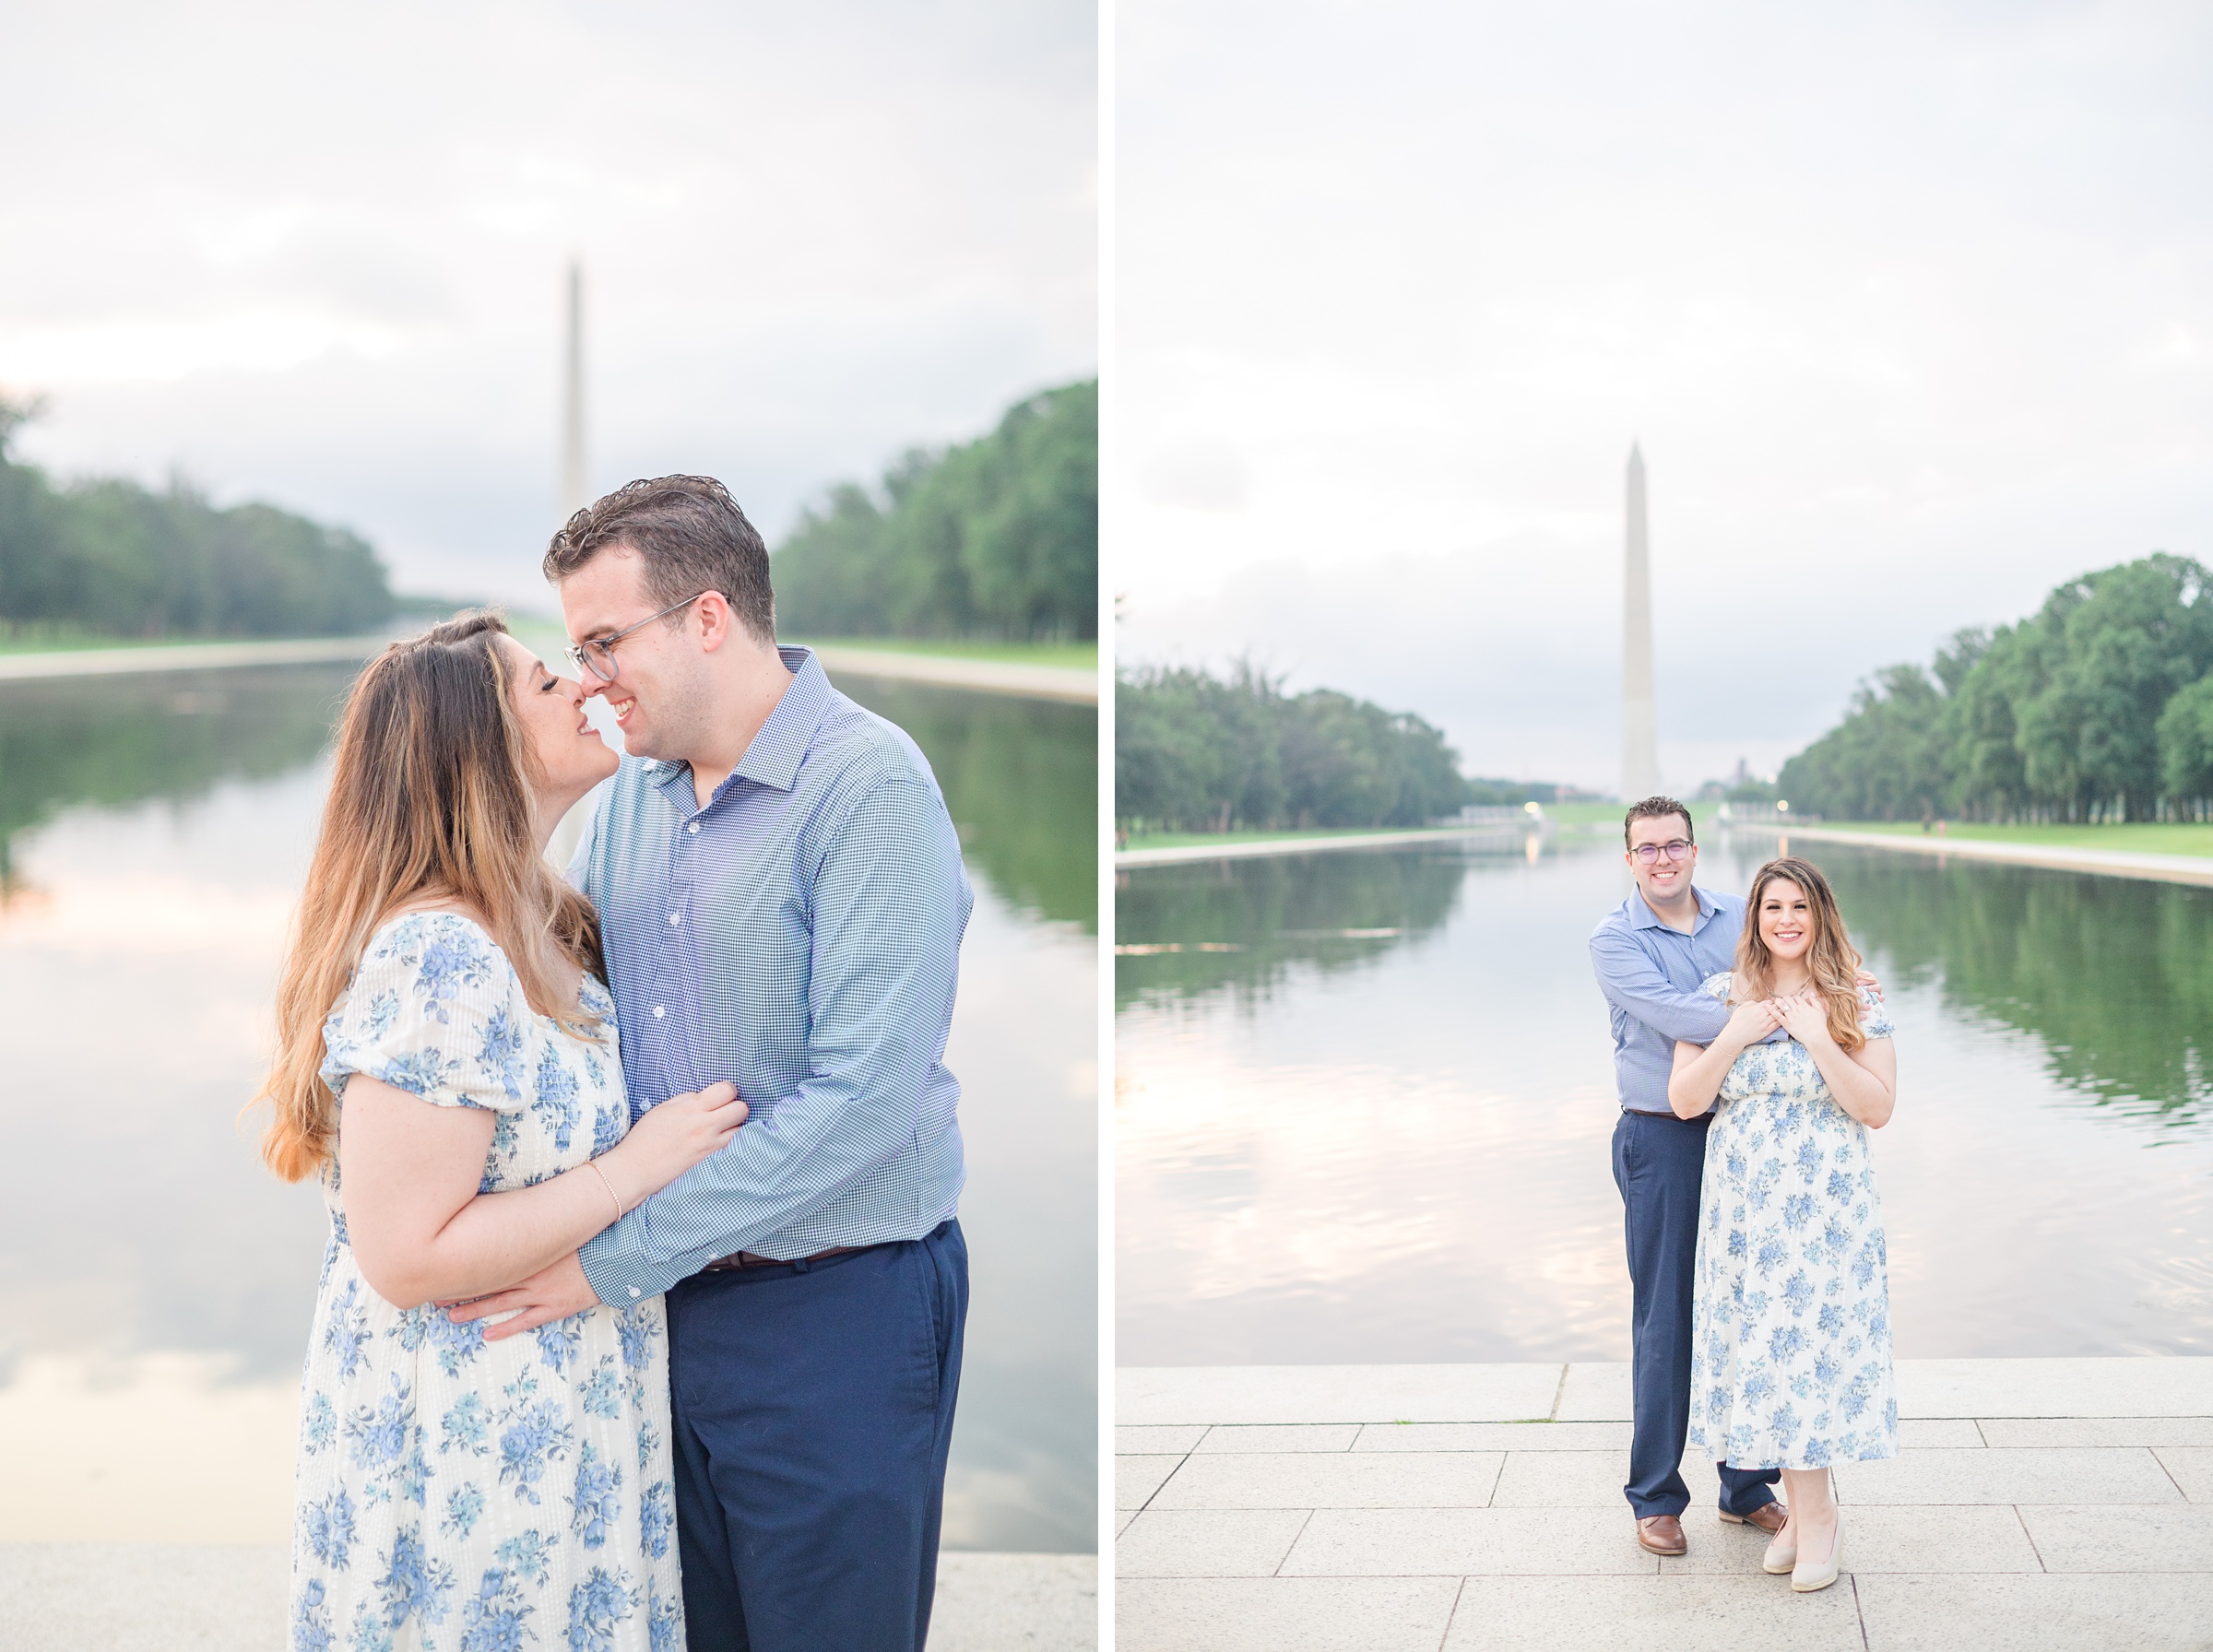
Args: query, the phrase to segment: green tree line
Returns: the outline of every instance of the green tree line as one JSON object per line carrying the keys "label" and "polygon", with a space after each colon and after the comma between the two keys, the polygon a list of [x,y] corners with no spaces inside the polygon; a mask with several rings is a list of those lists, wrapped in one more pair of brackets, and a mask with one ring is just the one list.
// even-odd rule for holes
{"label": "green tree line", "polygon": [[370,546],[357,536],[265,504],[218,508],[180,482],[159,493],[123,478],[97,478],[56,486],[41,469],[8,458],[8,441],[33,409],[0,400],[0,620],[9,629],[53,627],[115,636],[251,636],[341,634],[375,626],[396,611],[385,571]]}
{"label": "green tree line", "polygon": [[1931,666],[1895,664],[1861,685],[1842,722],[1783,765],[1778,787],[1794,807],[1834,819],[1894,820],[1951,815],[1982,820],[2206,820],[2213,795],[2213,574],[2193,559],[2160,553],[2068,581],[2053,591],[2038,612],[2012,626],[1960,630],[1938,651]]}
{"label": "green tree line", "polygon": [[2213,1116],[2213,903],[2188,887],[2132,879],[2063,877],[1983,861],[1953,861],[1941,869],[1921,857],[1809,842],[1802,850],[1828,874],[1860,946],[1881,953],[1885,981],[1938,985],[1947,1009],[2037,1034],[2050,1076],[2114,1114],[2175,1126],[2199,1126]]}
{"label": "green tree line", "polygon": [[1472,799],[1472,791],[1441,732],[1413,714],[1398,713],[1326,688],[1287,696],[1278,681],[1245,665],[1223,678],[1190,668],[1155,668],[1119,678],[1117,686],[1116,812],[1131,830],[1226,831],[1240,828],[1414,826],[1456,811]]}
{"label": "green tree line", "polygon": [[989,435],[942,452],[911,451],[887,472],[876,492],[853,482],[834,487],[777,549],[772,560],[780,627],[798,636],[990,637],[1015,639],[1092,639],[1097,636],[1097,384],[1091,380],[1043,392],[1013,406]]}

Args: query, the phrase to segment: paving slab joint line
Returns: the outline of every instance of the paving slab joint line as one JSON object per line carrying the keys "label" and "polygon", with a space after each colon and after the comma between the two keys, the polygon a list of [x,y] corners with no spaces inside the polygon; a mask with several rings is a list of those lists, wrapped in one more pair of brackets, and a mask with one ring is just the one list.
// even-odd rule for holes
{"label": "paving slab joint line", "polygon": [[2038,1561],[2040,1571],[2049,1575],[2051,1569],[2044,1562],[2032,1532],[2029,1528],[2018,1504],[2008,1505],[2030,1545],[2032,1553]]}
{"label": "paving slab joint line", "polygon": [[1150,1510],[1153,1503],[1189,1462],[1191,1456],[1195,1454],[1195,1446],[1194,1451],[1181,1454],[1177,1464],[1159,1482],[1136,1512],[1140,1515]]}
{"label": "paving slab joint line", "polygon": [[1551,1408],[1546,1420],[1550,1422],[1558,1422],[1557,1412],[1564,1395],[1565,1386],[1570,1369],[1570,1363],[1564,1362],[1561,1366],[1560,1374]]}
{"label": "paving slab joint line", "polygon": [[2158,1448],[2148,1448],[2151,1457],[2175,1489],[2185,1504],[2193,1501],[2188,1493],[2174,1477],[2172,1468],[2166,1464]]}
{"label": "paving slab joint line", "polygon": [[1298,1541],[1319,1510],[1308,1509],[1297,1531],[1285,1550],[1272,1575],[1279,1577],[1283,1575],[1283,1566],[1286,1564]]}
{"label": "paving slab joint line", "polygon": [[1464,1575],[1460,1578],[1456,1590],[1454,1601],[1450,1611],[1438,1646],[1438,1652],[1444,1652],[1444,1648],[1449,1646],[1459,1606],[1463,1599],[1469,1577]]}
{"label": "paving slab joint line", "polygon": [[1848,1574],[1852,1592],[1856,1622],[1862,1637],[1863,1652],[1870,1652],[1870,1639],[1864,1617],[1864,1605],[1858,1594],[1857,1574]]}

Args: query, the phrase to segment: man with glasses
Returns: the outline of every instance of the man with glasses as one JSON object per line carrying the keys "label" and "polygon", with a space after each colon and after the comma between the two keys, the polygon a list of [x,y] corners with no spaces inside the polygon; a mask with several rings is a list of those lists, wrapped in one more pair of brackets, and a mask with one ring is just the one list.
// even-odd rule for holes
{"label": "man with glasses", "polygon": [[[1626,1496],[1635,1512],[1639,1544],[1655,1555],[1682,1555],[1687,1548],[1680,1519],[1690,1497],[1678,1466],[1686,1442],[1690,1384],[1693,1292],[1705,1143],[1711,1114],[1684,1121],[1674,1113],[1666,1095],[1676,1041],[1710,1044],[1728,1021],[1729,1008],[1698,989],[1713,974],[1732,969],[1746,911],[1742,897],[1696,888],[1697,845],[1688,809],[1674,798],[1655,796],[1636,803],[1626,812],[1624,856],[1637,889],[1592,934],[1590,947],[1598,981],[1610,1007],[1620,1115],[1613,1137],[1613,1172],[1624,1201],[1627,1258],[1632,1278],[1633,1434]],[[1742,1470],[1721,1465],[1720,1518],[1752,1525],[1771,1535],[1785,1523],[1771,1490],[1780,1469]]]}
{"label": "man with glasses", "polygon": [[667,1292],[676,1526],[690,1646],[771,1652],[920,1652],[928,1630],[967,1295],[966,1255],[955,1212],[964,1177],[957,1082],[942,1064],[970,897],[955,832],[927,760],[907,735],[836,691],[811,651],[776,644],[767,550],[734,500],[713,479],[681,476],[633,482],[572,517],[547,552],[586,691],[611,709],[627,750],[569,872],[598,911],[633,1115],[711,1081],[733,1081],[751,1113],[733,1142],[524,1285],[455,1312],[468,1318],[520,1310],[484,1334],[508,1337],[592,1306]]}

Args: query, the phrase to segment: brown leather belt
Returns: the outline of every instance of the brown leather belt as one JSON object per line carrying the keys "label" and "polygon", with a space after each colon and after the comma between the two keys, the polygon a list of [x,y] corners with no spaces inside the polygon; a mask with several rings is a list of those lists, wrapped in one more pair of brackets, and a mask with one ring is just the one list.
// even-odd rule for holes
{"label": "brown leather belt", "polygon": [[796,1262],[810,1263],[870,1247],[869,1246],[830,1246],[802,1258],[775,1258],[743,1251],[723,1257],[705,1265],[700,1271],[727,1271],[764,1267],[789,1266]]}

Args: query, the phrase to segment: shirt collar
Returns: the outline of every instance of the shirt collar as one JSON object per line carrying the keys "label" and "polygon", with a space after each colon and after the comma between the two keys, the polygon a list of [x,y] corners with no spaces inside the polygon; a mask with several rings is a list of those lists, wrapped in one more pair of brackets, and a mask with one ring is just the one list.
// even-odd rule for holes
{"label": "shirt collar", "polygon": [[[740,777],[788,793],[829,706],[834,690],[814,652],[803,647],[779,645],[778,655],[794,678],[751,742],[743,757],[717,793]],[[689,784],[690,765],[680,761],[657,763],[656,784],[667,790],[680,780]]]}
{"label": "shirt collar", "polygon": [[[1655,927],[1671,927],[1651,908],[1639,890],[1634,890],[1628,898],[1632,926],[1639,928]],[[1718,905],[1708,892],[1694,884],[1693,891],[1699,914],[1691,932],[1695,934],[1719,911]]]}

